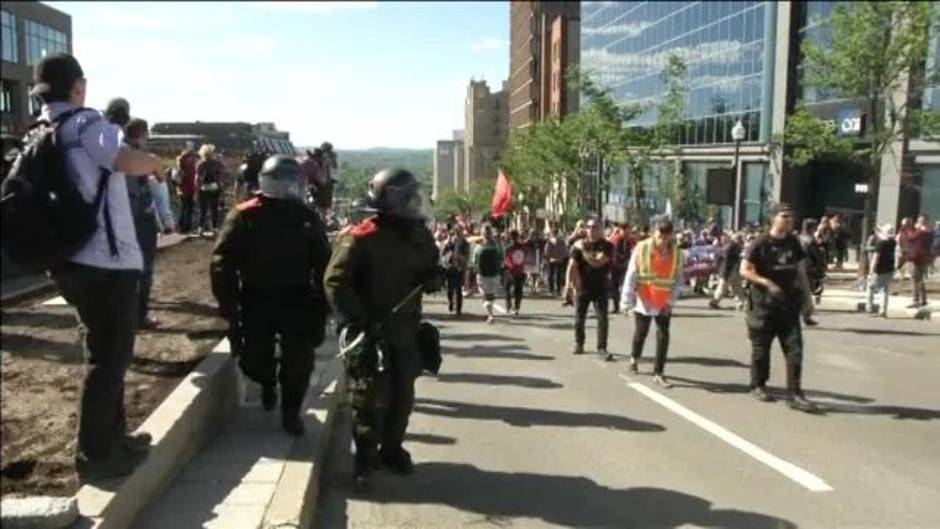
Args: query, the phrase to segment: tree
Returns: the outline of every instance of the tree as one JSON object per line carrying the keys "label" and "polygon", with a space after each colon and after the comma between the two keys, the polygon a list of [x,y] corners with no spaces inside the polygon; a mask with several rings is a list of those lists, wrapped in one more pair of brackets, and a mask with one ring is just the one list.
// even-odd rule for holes
{"label": "tree", "polygon": [[[929,2],[911,1],[837,3],[828,22],[830,37],[821,43],[808,39],[802,45],[805,73],[804,86],[858,101],[866,113],[866,139],[861,143],[835,136],[834,128],[808,112],[802,105],[788,121],[783,140],[789,151],[786,159],[796,165],[803,165],[816,158],[830,156],[856,160],[865,168],[869,191],[864,198],[862,230],[862,241],[867,240],[874,222],[875,206],[882,161],[895,143],[916,133],[933,138],[940,130],[936,112],[917,108],[918,96],[925,86],[936,82],[936,72],[925,72],[922,66],[926,57],[931,27],[940,28],[940,18]],[[867,254],[861,252],[859,273],[864,274],[867,269]],[[898,97],[906,91],[910,96]]]}

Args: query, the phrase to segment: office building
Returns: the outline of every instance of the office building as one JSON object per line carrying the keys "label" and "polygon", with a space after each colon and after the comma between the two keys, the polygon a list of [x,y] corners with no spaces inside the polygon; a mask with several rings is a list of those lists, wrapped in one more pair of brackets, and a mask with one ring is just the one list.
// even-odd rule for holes
{"label": "office building", "polygon": [[566,78],[570,67],[577,64],[580,44],[579,30],[580,3],[565,1],[518,1],[511,3],[510,27],[510,73],[508,85],[510,116],[509,127],[513,130],[524,128],[550,115],[560,117],[577,110],[578,101],[577,92],[568,85]]}
{"label": "office building", "polygon": [[432,199],[437,200],[445,189],[453,189],[458,192],[465,192],[464,183],[464,150],[463,131],[454,131],[452,140],[441,140],[437,142],[433,160],[432,185]]}
{"label": "office building", "polygon": [[69,15],[39,2],[12,2],[3,2],[0,11],[0,51],[2,55],[2,80],[0,84],[0,132],[18,135],[23,134],[34,116],[38,115],[40,107],[37,99],[30,96],[34,65],[47,55],[72,51],[72,21]]}
{"label": "office building", "polygon": [[506,83],[503,83],[503,90],[491,93],[486,81],[470,81],[465,102],[464,163],[463,186],[456,186],[463,191],[468,190],[473,181],[480,179],[495,179],[498,172],[498,164],[508,139],[507,127],[509,116]]}
{"label": "office building", "polygon": [[[644,178],[645,199],[642,207],[650,213],[665,210],[670,178],[690,178],[693,193],[708,213],[717,216],[727,225],[763,222],[770,202],[789,201],[804,215],[817,217],[825,213],[844,212],[854,233],[858,237],[862,208],[865,177],[860,168],[844,162],[822,161],[798,168],[789,163],[773,139],[782,134],[798,100],[805,100],[811,112],[825,119],[865,123],[864,110],[855,102],[809,91],[800,81],[800,46],[803,39],[814,37],[832,9],[832,1],[786,2],[733,1],[683,2],[583,2],[581,17],[581,65],[602,85],[610,88],[618,102],[652,104],[664,93],[661,72],[671,52],[684,56],[690,76],[685,125],[676,139],[679,154],[656,166]],[[878,199],[878,222],[891,222],[920,210],[940,216],[940,151],[937,144],[909,138],[884,165]],[[610,182],[604,214],[618,220],[626,216],[632,194],[626,170],[619,167]],[[731,196],[721,207],[705,208],[708,175],[730,170]],[[740,121],[745,131],[737,152],[731,130]],[[927,62],[934,65],[940,52],[935,31]],[[940,94],[935,90],[922,95],[926,105],[940,106]],[[839,133],[854,135],[863,143],[867,134],[863,127],[850,127]],[[653,109],[637,120],[641,126],[655,122]]]}

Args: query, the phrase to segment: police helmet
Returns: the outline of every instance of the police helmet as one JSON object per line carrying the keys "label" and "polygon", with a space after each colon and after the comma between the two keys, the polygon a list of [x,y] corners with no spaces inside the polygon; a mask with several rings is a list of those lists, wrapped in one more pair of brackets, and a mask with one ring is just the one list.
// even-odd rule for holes
{"label": "police helmet", "polygon": [[303,201],[306,193],[306,179],[301,171],[299,163],[292,157],[285,155],[275,155],[266,159],[259,174],[259,189],[263,195],[273,198]]}
{"label": "police helmet", "polygon": [[399,218],[419,220],[424,219],[423,206],[419,183],[413,174],[406,170],[398,168],[386,168],[376,174],[371,181],[366,210],[372,212]]}

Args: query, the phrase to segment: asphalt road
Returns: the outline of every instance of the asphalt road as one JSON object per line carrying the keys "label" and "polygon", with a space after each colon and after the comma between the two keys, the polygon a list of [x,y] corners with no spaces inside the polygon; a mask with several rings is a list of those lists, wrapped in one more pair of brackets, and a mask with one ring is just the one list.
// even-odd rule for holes
{"label": "asphalt road", "polygon": [[[805,331],[804,387],[809,398],[820,404],[821,414],[791,411],[784,402],[760,403],[748,396],[749,348],[742,316],[730,310],[709,311],[703,299],[683,300],[677,308],[667,373],[676,386],[666,391],[650,383],[651,362],[641,364],[638,376],[628,373],[626,359],[633,325],[630,319],[612,315],[610,348],[619,361],[605,364],[592,354],[572,356],[573,316],[555,300],[525,300],[521,317],[484,325],[478,298],[468,300],[463,320],[449,319],[439,297],[428,300],[426,310],[441,326],[446,359],[440,376],[420,378],[406,446],[416,461],[416,474],[404,478],[380,471],[366,491],[352,490],[348,415],[339,416],[317,510],[317,528],[508,527],[716,527],[742,529],[837,528],[940,528],[940,324],[909,320],[886,321],[846,312],[821,312],[821,327]],[[775,344],[770,385],[781,396],[784,385],[783,357]],[[646,346],[646,359],[653,352],[653,331]],[[595,335],[588,327],[589,352]]]}

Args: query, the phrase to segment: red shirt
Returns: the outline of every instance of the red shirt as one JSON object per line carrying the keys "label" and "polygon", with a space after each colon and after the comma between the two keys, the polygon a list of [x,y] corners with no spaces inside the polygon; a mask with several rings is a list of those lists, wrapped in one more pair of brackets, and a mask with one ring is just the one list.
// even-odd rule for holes
{"label": "red shirt", "polygon": [[931,248],[933,236],[930,230],[915,229],[910,235],[909,241],[910,253],[910,261],[919,266],[923,266],[929,264],[931,255]]}
{"label": "red shirt", "polygon": [[196,178],[196,172],[197,160],[195,154],[187,155],[181,160],[180,167],[182,174],[180,184],[180,191],[183,196],[191,196],[195,194],[196,188],[195,182]]}
{"label": "red shirt", "polygon": [[514,276],[519,276],[525,274],[525,261],[526,257],[525,246],[521,243],[515,243],[507,247],[505,251],[504,266],[507,271]]}

